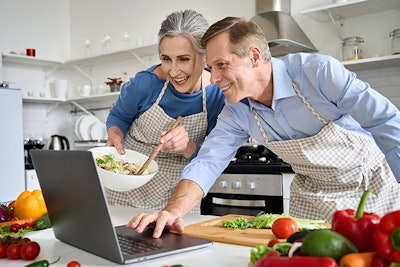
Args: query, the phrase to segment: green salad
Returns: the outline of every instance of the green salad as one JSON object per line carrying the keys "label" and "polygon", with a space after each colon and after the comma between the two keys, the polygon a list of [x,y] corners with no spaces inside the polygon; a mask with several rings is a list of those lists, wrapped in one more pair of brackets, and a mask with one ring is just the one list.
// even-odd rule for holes
{"label": "green salad", "polygon": [[[117,173],[117,174],[134,175],[143,165],[143,163],[139,162],[133,163],[125,162],[125,161],[121,159],[117,159],[112,153],[103,155],[100,153],[96,153],[95,158],[97,166],[105,170]],[[150,174],[151,172],[150,168],[146,168],[142,175]]]}

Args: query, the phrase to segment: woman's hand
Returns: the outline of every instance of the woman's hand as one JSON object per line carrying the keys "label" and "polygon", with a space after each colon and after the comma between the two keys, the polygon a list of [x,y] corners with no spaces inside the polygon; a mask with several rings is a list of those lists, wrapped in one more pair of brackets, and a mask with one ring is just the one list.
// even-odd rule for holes
{"label": "woman's hand", "polygon": [[108,130],[107,135],[108,133],[108,138],[106,144],[106,146],[114,146],[118,152],[118,153],[122,155],[125,154],[124,145],[124,136],[122,132],[119,128],[115,126],[111,126]]}
{"label": "woman's hand", "polygon": [[182,152],[185,158],[189,158],[196,150],[196,145],[193,141],[189,139],[188,133],[182,125],[180,125],[175,128],[169,132],[165,131],[161,131],[161,137],[160,141],[163,145],[162,150],[165,152]]}

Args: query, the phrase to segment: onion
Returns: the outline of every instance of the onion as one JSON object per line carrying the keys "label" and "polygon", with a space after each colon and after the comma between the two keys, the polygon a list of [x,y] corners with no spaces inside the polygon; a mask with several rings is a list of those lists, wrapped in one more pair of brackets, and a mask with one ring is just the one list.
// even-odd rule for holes
{"label": "onion", "polygon": [[3,206],[1,204],[0,209],[0,222],[4,222],[8,221],[8,213],[7,209]]}

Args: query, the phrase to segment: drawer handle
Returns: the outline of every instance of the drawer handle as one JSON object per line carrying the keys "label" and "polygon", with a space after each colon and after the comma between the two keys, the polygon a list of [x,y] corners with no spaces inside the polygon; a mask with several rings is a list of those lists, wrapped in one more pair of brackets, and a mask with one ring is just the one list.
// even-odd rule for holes
{"label": "drawer handle", "polygon": [[212,203],[215,204],[230,206],[249,207],[266,207],[265,202],[264,200],[244,200],[228,199],[213,197],[212,198]]}

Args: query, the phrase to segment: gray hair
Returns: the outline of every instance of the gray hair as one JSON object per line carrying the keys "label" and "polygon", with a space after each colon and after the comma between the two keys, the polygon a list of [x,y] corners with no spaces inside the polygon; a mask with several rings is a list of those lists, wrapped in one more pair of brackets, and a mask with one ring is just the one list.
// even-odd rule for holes
{"label": "gray hair", "polygon": [[205,57],[205,49],[201,46],[200,42],[203,35],[209,27],[207,20],[199,13],[193,10],[185,10],[183,11],[178,11],[171,13],[162,23],[158,35],[158,50],[160,55],[160,44],[164,37],[171,37],[182,36],[188,38],[191,42],[196,52]]}
{"label": "gray hair", "polygon": [[209,28],[203,36],[201,42],[202,47],[205,48],[208,41],[217,35],[225,31],[229,32],[229,36],[230,46],[231,52],[239,56],[240,57],[244,57],[248,52],[251,46],[257,46],[260,48],[263,59],[266,62],[270,61],[271,57],[271,54],[269,49],[268,42],[261,29],[257,24],[251,21],[244,18],[236,17],[227,17],[210,26]]}

